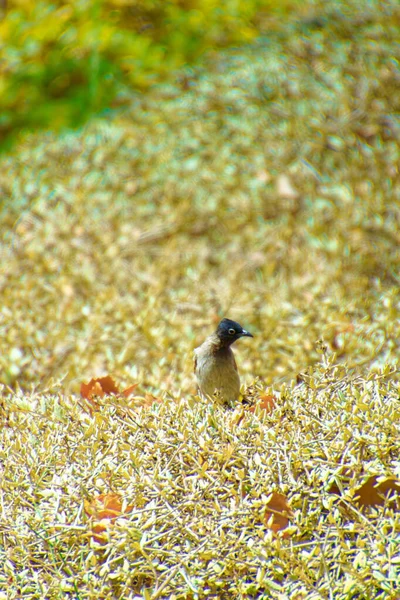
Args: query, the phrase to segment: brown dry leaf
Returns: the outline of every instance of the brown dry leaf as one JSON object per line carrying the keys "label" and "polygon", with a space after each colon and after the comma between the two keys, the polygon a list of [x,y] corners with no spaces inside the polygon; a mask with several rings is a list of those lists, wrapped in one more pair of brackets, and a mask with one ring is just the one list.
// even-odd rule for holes
{"label": "brown dry leaf", "polygon": [[250,406],[247,410],[250,412],[255,413],[257,408],[259,408],[264,411],[268,414],[272,412],[276,405],[276,400],[277,400],[274,396],[270,395],[264,395],[260,396],[257,402],[254,406]]}
{"label": "brown dry leaf", "polygon": [[138,385],[139,384],[133,384],[126,389],[121,392],[122,395],[126,397],[128,397],[131,395]]}
{"label": "brown dry leaf", "polygon": [[89,500],[84,500],[84,508],[85,512],[92,520],[92,528],[93,538],[98,542],[103,544],[106,540],[106,536],[102,535],[107,529],[118,517],[127,515],[133,510],[134,506],[132,505],[127,505],[123,511],[123,499],[121,495],[116,493],[108,493],[106,494],[101,494]]}
{"label": "brown dry leaf", "polygon": [[106,376],[101,378],[93,379],[87,384],[83,383],[82,382],[80,391],[82,397],[89,402],[89,406],[85,406],[89,411],[91,415],[96,411],[100,409],[100,404],[92,398],[97,397],[103,398],[106,395],[120,395],[127,398],[133,394],[138,385],[137,383],[130,386],[121,392],[111,376]]}
{"label": "brown dry leaf", "polygon": [[[82,383],[81,386],[81,396],[90,403],[90,406],[86,406],[92,416],[94,411],[99,410],[100,406],[93,398],[97,396],[101,398],[107,395],[118,395],[127,398],[133,394],[138,385],[137,383],[132,385],[120,392],[119,389],[111,376],[101,377],[103,378],[92,379],[88,384]],[[161,400],[149,393],[146,393],[144,397],[137,398],[137,406],[149,408],[155,403],[161,403]]]}
{"label": "brown dry leaf", "polygon": [[[269,529],[276,533],[287,528],[290,522],[290,518],[293,514],[286,497],[284,495],[277,492],[273,492],[267,506],[264,516],[264,521]],[[288,537],[287,535],[283,534],[283,537]]]}
{"label": "brown dry leaf", "polygon": [[80,391],[82,397],[88,400],[91,400],[93,396],[98,396],[102,397],[105,395],[115,394],[119,394],[119,391],[114,381],[111,376],[106,376],[101,378],[92,379],[88,384],[82,383]]}
{"label": "brown dry leaf", "polygon": [[[383,506],[387,500],[385,499],[394,492],[400,493],[400,482],[394,477],[380,478],[379,475],[372,475],[359,487],[355,489],[354,499],[357,504],[362,507],[373,506]],[[343,491],[349,488],[350,482],[354,476],[354,472],[347,467],[344,467],[339,476]],[[329,487],[328,492],[334,494],[341,496],[342,493],[336,480]],[[390,501],[390,505],[395,508],[400,506],[398,499],[397,504]]]}
{"label": "brown dry leaf", "polygon": [[[356,490],[355,497],[356,502],[363,507],[370,506],[383,506],[387,500],[386,498],[396,492],[400,495],[400,482],[394,478],[389,477],[383,480],[378,483],[379,475],[373,475],[360,487]],[[397,499],[397,503],[390,503],[394,507],[400,508],[399,499]]]}
{"label": "brown dry leaf", "polygon": [[[123,500],[121,495],[116,493],[109,493],[105,494],[101,494],[89,500],[84,500],[84,509],[87,515],[98,520],[103,519],[110,519],[118,517],[122,514]],[[123,514],[132,510],[133,506],[127,506]]]}

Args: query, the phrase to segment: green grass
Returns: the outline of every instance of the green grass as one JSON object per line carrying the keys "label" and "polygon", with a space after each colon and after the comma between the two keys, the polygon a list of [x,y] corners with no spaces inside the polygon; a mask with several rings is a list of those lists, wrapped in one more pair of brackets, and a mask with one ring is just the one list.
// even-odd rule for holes
{"label": "green grass", "polygon": [[[4,598],[314,598],[395,600],[399,595],[399,540],[398,501],[387,498],[369,507],[361,488],[375,481],[399,480],[399,199],[399,165],[398,5],[368,3],[356,12],[350,3],[341,4],[334,19],[322,12],[320,21],[295,23],[246,48],[230,50],[208,58],[196,71],[183,70],[175,82],[158,86],[149,94],[133,99],[127,112],[89,123],[82,131],[28,135],[0,163],[1,198],[0,337],[1,421],[1,500],[0,591]],[[256,336],[237,345],[236,354],[244,388],[253,399],[266,394],[276,395],[276,408],[271,414],[245,412],[240,404],[231,411],[196,396],[191,353],[224,315],[236,319]],[[93,538],[93,523],[85,510],[98,494],[117,493],[134,508],[108,528],[102,545]],[[103,397],[96,411],[79,397],[80,382],[109,373],[124,387],[137,382],[134,398]],[[265,514],[272,492],[285,495],[293,512],[286,537],[272,535]]]}
{"label": "green grass", "polygon": [[114,0],[82,0],[68,4],[57,0],[42,0],[34,4],[28,0],[9,1],[0,23],[0,56],[2,67],[0,74],[0,149],[9,149],[19,138],[22,131],[49,128],[53,130],[81,126],[88,118],[110,107],[126,106],[133,89],[140,93],[156,83],[173,79],[177,68],[196,62],[206,51],[248,42],[286,19],[289,11],[299,7],[296,0],[275,1],[267,0],[183,0],[137,0],[133,2]]}

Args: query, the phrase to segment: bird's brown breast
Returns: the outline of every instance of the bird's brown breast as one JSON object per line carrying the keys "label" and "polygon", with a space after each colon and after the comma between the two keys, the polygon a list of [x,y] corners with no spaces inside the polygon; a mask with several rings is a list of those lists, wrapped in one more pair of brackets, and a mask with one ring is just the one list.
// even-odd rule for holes
{"label": "bird's brown breast", "polygon": [[230,347],[222,347],[211,337],[206,340],[202,345],[195,350],[195,372],[201,393],[205,396],[213,396],[216,391],[223,402],[232,402],[238,399],[240,392],[240,381],[235,360],[234,355]]}

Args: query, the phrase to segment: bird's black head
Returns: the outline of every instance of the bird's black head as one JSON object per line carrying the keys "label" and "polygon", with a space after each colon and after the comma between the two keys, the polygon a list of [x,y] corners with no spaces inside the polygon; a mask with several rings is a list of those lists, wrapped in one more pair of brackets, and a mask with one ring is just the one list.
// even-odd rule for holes
{"label": "bird's black head", "polygon": [[238,323],[230,319],[224,318],[219,324],[216,333],[218,337],[221,341],[224,346],[229,346],[233,343],[240,338],[245,336],[250,337],[254,336],[246,330]]}

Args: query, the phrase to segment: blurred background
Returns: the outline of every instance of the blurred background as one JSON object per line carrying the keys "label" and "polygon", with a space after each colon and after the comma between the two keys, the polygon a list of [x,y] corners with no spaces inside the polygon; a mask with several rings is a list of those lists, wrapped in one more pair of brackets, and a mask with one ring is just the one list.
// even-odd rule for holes
{"label": "blurred background", "polygon": [[77,391],[81,381],[109,373],[128,384],[136,382],[155,393],[195,392],[192,352],[224,316],[232,317],[254,333],[254,339],[237,347],[244,382],[251,383],[256,376],[271,387],[294,379],[321,360],[321,347],[354,372],[397,364],[399,354],[400,214],[400,5],[398,1],[354,0],[291,2],[256,0],[81,0],[74,2],[3,1],[0,28],[0,129],[3,153],[0,159],[0,332],[0,381],[11,386],[45,386],[64,377]]}
{"label": "blurred background", "polygon": [[206,51],[251,42],[261,34],[283,25],[289,13],[294,10],[304,13],[304,3],[292,0],[79,0],[72,2],[58,0],[3,0],[1,4],[0,45],[0,148],[9,147],[20,129],[43,127],[55,129],[65,126],[79,126],[92,114],[109,108],[125,105],[132,90],[143,91],[155,83],[168,79],[174,71],[183,65],[193,63]]}

